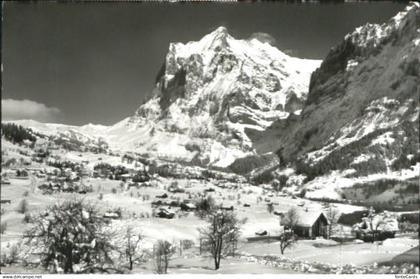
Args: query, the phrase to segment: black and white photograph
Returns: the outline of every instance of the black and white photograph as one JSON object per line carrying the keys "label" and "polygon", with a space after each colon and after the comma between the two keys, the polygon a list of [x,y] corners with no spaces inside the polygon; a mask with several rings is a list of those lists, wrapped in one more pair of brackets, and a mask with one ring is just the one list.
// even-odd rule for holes
{"label": "black and white photograph", "polygon": [[288,277],[326,274],[334,276],[372,274],[381,277],[414,279],[419,275],[420,155],[419,139],[420,61],[420,3],[415,1],[73,1],[1,1],[1,193],[0,256],[1,278],[55,278],[67,274],[105,276],[154,277],[165,274],[174,278],[220,276],[238,278],[242,275]]}

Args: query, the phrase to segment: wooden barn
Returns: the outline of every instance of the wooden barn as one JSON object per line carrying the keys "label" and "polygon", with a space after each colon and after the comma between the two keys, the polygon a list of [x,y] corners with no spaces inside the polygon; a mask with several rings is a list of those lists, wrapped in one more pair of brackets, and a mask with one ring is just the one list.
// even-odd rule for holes
{"label": "wooden barn", "polygon": [[[323,212],[315,210],[308,210],[298,209],[297,211],[298,217],[298,221],[296,226],[294,230],[295,234],[300,237],[309,238],[322,237],[326,238],[328,230],[327,230],[329,222]],[[282,222],[283,218],[281,219],[281,225],[285,225]]]}

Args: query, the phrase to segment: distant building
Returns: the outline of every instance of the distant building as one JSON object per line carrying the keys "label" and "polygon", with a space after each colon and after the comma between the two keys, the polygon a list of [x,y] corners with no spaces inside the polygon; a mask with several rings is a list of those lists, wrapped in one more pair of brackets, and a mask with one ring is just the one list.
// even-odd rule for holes
{"label": "distant building", "polygon": [[[296,209],[297,215],[297,224],[294,229],[294,233],[300,237],[310,238],[319,237],[327,237],[327,229],[329,222],[323,212],[316,210],[312,210]],[[279,214],[281,218],[280,224],[284,226],[286,225],[283,217],[285,213]]]}
{"label": "distant building", "polygon": [[361,239],[365,241],[383,240],[387,238],[393,238],[398,231],[399,227],[398,221],[396,215],[385,211],[381,213],[375,214],[374,210],[371,208],[369,213],[367,217],[362,218],[361,222],[354,225],[352,229],[355,234],[356,234],[356,238]]}

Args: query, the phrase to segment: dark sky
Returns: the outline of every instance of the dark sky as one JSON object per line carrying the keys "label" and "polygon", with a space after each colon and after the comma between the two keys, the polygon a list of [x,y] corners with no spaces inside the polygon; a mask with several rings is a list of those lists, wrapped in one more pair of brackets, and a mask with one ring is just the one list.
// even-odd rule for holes
{"label": "dark sky", "polygon": [[146,95],[151,91],[156,74],[164,60],[170,42],[197,40],[220,25],[226,26],[235,38],[245,38],[256,32],[266,32],[273,36],[281,50],[291,50],[294,56],[322,59],[330,48],[356,27],[366,23],[382,23],[402,9],[404,5],[391,2],[335,4],[312,4],[296,5],[270,2],[258,3],[211,3],[189,4],[154,3],[92,3],[88,4],[44,3],[33,4],[8,2],[4,4],[2,50],[4,71],[2,99],[30,100],[57,108],[62,112],[53,120],[68,124],[78,124],[93,123],[112,124],[133,113]]}

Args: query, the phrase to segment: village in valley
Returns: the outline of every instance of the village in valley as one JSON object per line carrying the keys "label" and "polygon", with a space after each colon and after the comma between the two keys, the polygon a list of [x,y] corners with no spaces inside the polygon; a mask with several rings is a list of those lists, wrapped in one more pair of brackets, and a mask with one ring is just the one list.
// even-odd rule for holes
{"label": "village in valley", "polygon": [[[336,202],[305,199],[300,191],[287,186],[281,181],[276,180],[270,184],[258,184],[242,176],[226,172],[144,157],[133,152],[127,153],[83,147],[65,149],[54,141],[26,136],[11,139],[2,125],[1,220],[1,248],[2,272],[42,272],[42,245],[30,244],[35,240],[29,237],[31,230],[50,219],[43,217],[69,203],[73,209],[80,203],[93,208],[96,216],[114,236],[109,240],[113,247],[120,247],[122,251],[110,251],[110,262],[101,262],[101,268],[113,266],[120,272],[135,273],[244,273],[357,273],[418,272],[418,211],[389,211],[381,207],[354,205],[350,202]],[[231,229],[219,237],[224,240],[229,239],[222,248],[216,266],[206,227],[211,226],[211,216],[232,217]],[[63,266],[47,264],[51,272],[63,272]],[[168,260],[166,266],[158,263],[162,259],[161,249]],[[81,206],[81,211],[74,214],[87,214]]]}
{"label": "village in valley", "polygon": [[209,3],[205,5],[165,3],[129,3],[114,5],[100,1],[5,1],[4,36],[4,89],[2,95],[0,212],[0,271],[10,278],[17,274],[126,274],[329,274],[395,274],[419,274],[419,184],[420,162],[419,136],[420,48],[420,6],[419,2],[381,1],[345,1],[321,4],[285,1],[244,1],[254,3]]}

